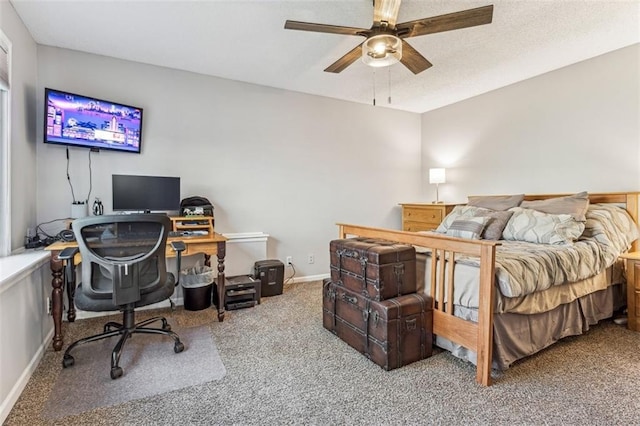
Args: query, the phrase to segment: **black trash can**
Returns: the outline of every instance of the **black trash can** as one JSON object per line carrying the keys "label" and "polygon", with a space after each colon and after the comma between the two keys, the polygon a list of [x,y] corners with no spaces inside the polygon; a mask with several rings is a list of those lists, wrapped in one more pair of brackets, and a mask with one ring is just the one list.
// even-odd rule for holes
{"label": "black trash can", "polygon": [[183,288],[184,304],[184,309],[192,311],[196,311],[205,309],[211,306],[213,282],[214,278],[214,272],[213,268],[205,266],[198,266],[181,271],[180,282]]}

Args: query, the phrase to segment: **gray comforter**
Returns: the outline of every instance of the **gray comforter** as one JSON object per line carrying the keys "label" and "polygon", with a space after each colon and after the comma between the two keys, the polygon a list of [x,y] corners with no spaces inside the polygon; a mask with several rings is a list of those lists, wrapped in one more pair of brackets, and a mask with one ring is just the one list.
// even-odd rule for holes
{"label": "gray comforter", "polygon": [[[628,250],[632,243],[640,234],[637,226],[625,210],[614,205],[594,204],[589,207],[584,233],[576,243],[559,245],[537,244],[515,241],[502,241],[496,252],[496,283],[502,296],[511,298],[518,297],[546,290],[552,287],[583,280],[596,275],[614,263],[620,254]],[[454,303],[469,307],[477,307],[478,272],[479,258],[465,257],[456,258]]]}

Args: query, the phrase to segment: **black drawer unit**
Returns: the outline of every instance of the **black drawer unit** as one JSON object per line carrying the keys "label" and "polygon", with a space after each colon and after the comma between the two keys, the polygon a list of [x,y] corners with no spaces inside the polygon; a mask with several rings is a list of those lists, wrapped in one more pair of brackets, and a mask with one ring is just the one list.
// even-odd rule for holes
{"label": "black drawer unit", "polygon": [[225,285],[225,310],[231,310],[252,307],[260,303],[261,293],[261,281],[255,279],[249,275],[241,275],[239,276],[227,277]]}

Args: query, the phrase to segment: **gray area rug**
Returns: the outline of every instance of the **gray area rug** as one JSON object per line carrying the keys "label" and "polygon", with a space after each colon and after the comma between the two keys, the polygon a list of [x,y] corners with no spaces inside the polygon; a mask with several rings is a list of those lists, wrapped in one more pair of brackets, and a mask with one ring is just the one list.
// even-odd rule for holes
{"label": "gray area rug", "polygon": [[110,358],[112,349],[117,341],[117,337],[81,345],[72,351],[76,363],[71,367],[62,369],[45,406],[44,417],[54,419],[73,414],[77,414],[100,407],[111,406],[168,392],[199,384],[221,379],[226,373],[208,327],[202,326],[181,329],[172,324],[172,329],[179,335],[186,348],[183,352],[176,354],[173,349],[173,338],[155,335],[136,334],[126,342],[119,364],[124,369],[124,375],[115,381],[110,378]]}

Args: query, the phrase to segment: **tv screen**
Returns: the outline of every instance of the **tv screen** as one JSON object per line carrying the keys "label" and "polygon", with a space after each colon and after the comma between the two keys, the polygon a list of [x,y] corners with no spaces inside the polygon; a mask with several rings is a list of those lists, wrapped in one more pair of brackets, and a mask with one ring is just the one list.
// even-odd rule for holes
{"label": "tv screen", "polygon": [[112,175],[112,185],[113,211],[126,211],[159,212],[176,211],[180,210],[180,177],[174,177],[146,176],[128,175]]}
{"label": "tv screen", "polygon": [[104,100],[46,88],[45,93],[45,118],[44,141],[46,143],[89,148],[97,150],[104,149],[136,153],[140,153],[143,111],[139,108]]}

